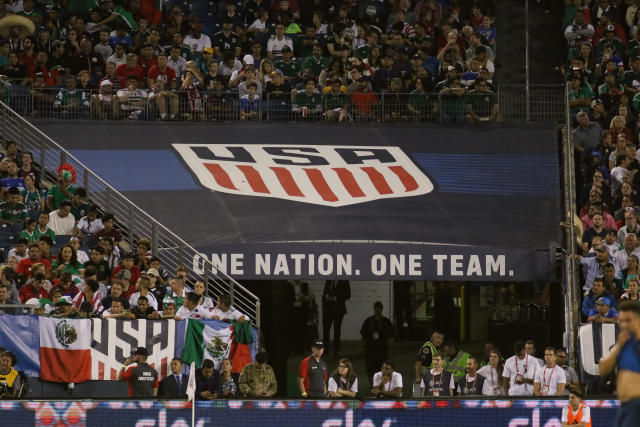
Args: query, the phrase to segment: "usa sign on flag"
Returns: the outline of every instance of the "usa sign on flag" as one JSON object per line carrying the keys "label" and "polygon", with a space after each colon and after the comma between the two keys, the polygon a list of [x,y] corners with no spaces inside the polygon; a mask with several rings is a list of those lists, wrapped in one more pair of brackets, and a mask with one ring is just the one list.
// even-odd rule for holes
{"label": "usa sign on flag", "polygon": [[178,152],[203,186],[215,191],[232,194],[278,198],[307,203],[336,207],[362,203],[380,199],[417,196],[429,193],[434,189],[431,181],[399,147],[327,145],[270,145],[248,144],[173,144],[174,149]]}

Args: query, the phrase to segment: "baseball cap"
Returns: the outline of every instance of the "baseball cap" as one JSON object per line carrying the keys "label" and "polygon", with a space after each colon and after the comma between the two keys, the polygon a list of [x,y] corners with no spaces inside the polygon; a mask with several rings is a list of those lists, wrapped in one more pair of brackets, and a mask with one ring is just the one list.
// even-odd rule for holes
{"label": "baseball cap", "polygon": [[212,54],[214,53],[214,49],[210,47],[207,47],[203,49],[203,53],[204,52]]}
{"label": "baseball cap", "polygon": [[115,276],[115,278],[125,280],[130,280],[131,278],[131,273],[129,270],[123,269],[122,268]]}
{"label": "baseball cap", "polygon": [[106,79],[104,80],[100,83],[100,87],[102,87],[108,85],[113,85],[113,84],[110,80]]}
{"label": "baseball cap", "polygon": [[608,298],[606,297],[600,297],[596,302],[596,304],[601,305],[606,305],[610,306],[611,304]]}
{"label": "baseball cap", "polygon": [[32,299],[27,300],[25,304],[26,305],[36,306],[40,307],[41,305],[39,299],[35,298],[30,298]]}
{"label": "baseball cap", "polygon": [[153,275],[154,277],[158,277],[160,276],[159,271],[155,268],[148,268],[146,272],[147,275]]}
{"label": "baseball cap", "polygon": [[456,69],[455,67],[450,65],[450,66],[447,67],[447,71],[449,71],[456,70]]}
{"label": "baseball cap", "polygon": [[56,304],[55,302],[55,306],[70,305],[72,304],[71,299],[69,296],[62,296]]}
{"label": "baseball cap", "polygon": [[597,252],[608,252],[608,250],[605,246],[601,246],[596,249]]}
{"label": "baseball cap", "polygon": [[255,64],[253,56],[248,54],[244,56],[242,60],[245,64],[249,65],[253,65]]}
{"label": "baseball cap", "polygon": [[166,296],[163,300],[163,306],[174,305],[175,305],[175,303],[174,299],[169,296]]}
{"label": "baseball cap", "polygon": [[133,354],[136,355],[149,356],[149,354],[148,350],[144,347],[138,347]]}
{"label": "baseball cap", "polygon": [[47,26],[41,26],[39,29],[40,32],[44,31],[51,32],[51,29]]}
{"label": "baseball cap", "polygon": [[291,48],[290,47],[285,45],[284,47],[283,45],[282,52],[288,51],[286,52],[291,52]]}
{"label": "baseball cap", "polygon": [[56,49],[64,44],[61,40],[56,40],[52,42],[51,45],[52,50]]}
{"label": "baseball cap", "polygon": [[324,344],[322,340],[317,340],[313,342],[312,345],[313,348],[319,348],[317,349],[324,348]]}
{"label": "baseball cap", "polygon": [[222,18],[221,22],[224,24],[225,23],[234,23],[234,19],[231,17],[227,15],[226,15]]}
{"label": "baseball cap", "polygon": [[357,81],[359,82],[363,82],[367,81],[367,77],[363,75],[361,75],[358,79]]}
{"label": "baseball cap", "polygon": [[615,31],[615,29],[613,25],[608,25],[606,29],[607,32],[611,31]]}
{"label": "baseball cap", "polygon": [[593,108],[597,105],[601,105],[603,104],[601,99],[594,99],[591,103],[591,108]]}

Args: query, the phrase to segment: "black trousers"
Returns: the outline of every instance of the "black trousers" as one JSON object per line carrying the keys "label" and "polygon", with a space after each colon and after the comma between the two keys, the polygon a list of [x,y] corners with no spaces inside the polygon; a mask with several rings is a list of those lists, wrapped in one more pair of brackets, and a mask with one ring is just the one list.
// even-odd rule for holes
{"label": "black trousers", "polygon": [[331,348],[329,341],[330,333],[331,326],[333,325],[334,338],[333,345],[333,350],[336,354],[340,351],[341,331],[341,326],[344,315],[334,310],[329,309],[324,311],[323,312],[322,320],[323,324],[323,339],[327,353]]}

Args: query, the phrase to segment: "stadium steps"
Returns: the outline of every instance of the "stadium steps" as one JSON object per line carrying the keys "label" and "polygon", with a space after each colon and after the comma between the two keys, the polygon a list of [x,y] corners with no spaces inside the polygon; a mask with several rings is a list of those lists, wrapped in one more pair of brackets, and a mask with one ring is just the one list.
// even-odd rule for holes
{"label": "stadium steps", "polygon": [[[529,0],[529,42],[530,84],[557,84],[562,82],[561,77],[555,69],[563,60],[564,42],[561,26],[563,10],[563,3],[555,1],[548,2],[551,6],[550,12],[545,12],[543,5],[535,0]],[[510,0],[496,0],[496,12],[495,21],[497,37],[496,82],[500,84],[524,84],[526,79],[525,72],[525,2]]]}

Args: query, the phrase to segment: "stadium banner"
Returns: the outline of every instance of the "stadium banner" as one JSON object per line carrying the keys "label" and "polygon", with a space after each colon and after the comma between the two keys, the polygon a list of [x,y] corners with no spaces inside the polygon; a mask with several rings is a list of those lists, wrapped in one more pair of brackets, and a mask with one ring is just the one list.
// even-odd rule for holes
{"label": "stadium banner", "polygon": [[146,320],[92,319],[93,324],[91,354],[92,362],[91,380],[117,380],[118,372],[125,360],[133,354],[138,346],[148,348],[149,354],[148,363],[159,372],[161,379],[170,373],[170,361],[174,357],[176,332],[174,320]]}
{"label": "stadium banner", "polygon": [[[71,126],[63,121],[37,122],[41,129],[137,206],[208,257],[216,254],[235,259],[239,274],[230,273],[235,279],[325,279],[330,270],[325,254],[333,259],[334,266],[352,263],[351,280],[549,280],[549,265],[554,258],[553,242],[559,241],[558,226],[561,221],[559,159],[555,124],[483,126],[427,125],[350,126],[347,133],[340,127],[298,123],[285,126],[261,122],[248,126],[220,125],[213,138],[207,124],[173,123],[169,128],[152,123],[75,123]],[[488,271],[486,263],[495,263],[498,255],[505,255],[503,274]],[[162,260],[181,255],[168,248],[160,253]],[[404,275],[400,260],[390,259],[389,255],[404,255]],[[271,263],[268,273],[255,267]],[[93,135],[90,149],[86,143],[86,134]],[[314,248],[300,252],[305,242]],[[315,254],[314,261],[304,258],[305,254]],[[351,261],[336,258],[340,255],[351,256]],[[332,278],[348,278],[338,271]],[[270,254],[270,261],[255,257]],[[301,274],[294,274],[299,261]],[[99,185],[90,192],[101,192]]]}
{"label": "stadium banner", "polygon": [[39,317],[35,315],[0,315],[0,345],[7,351],[13,352],[18,357],[18,362],[15,368],[19,371],[23,371],[27,376],[40,377],[40,349],[39,326]]}
{"label": "stadium banner", "polygon": [[[253,401],[197,401],[195,409],[195,426],[259,426],[359,427],[428,426],[472,425],[476,427],[517,426],[546,427],[560,427],[562,409],[568,404],[566,400],[452,400],[435,401],[279,401],[275,400]],[[191,402],[177,401],[66,401],[5,402],[0,405],[0,424],[16,426],[39,426],[50,425],[79,426],[140,426],[185,427],[191,425]],[[584,403],[591,408],[592,426],[612,427],[619,401],[613,400],[588,400]]]}
{"label": "stadium banner", "polygon": [[548,278],[550,265],[548,252],[523,249],[500,249],[485,247],[468,247],[461,245],[435,245],[370,243],[366,244],[348,243],[290,243],[283,244],[253,244],[219,245],[199,249],[200,254],[193,257],[193,271],[202,275],[205,269],[220,270],[239,280],[304,279],[316,280],[335,279],[368,280],[455,280],[486,281],[531,281]]}
{"label": "stadium banner", "polygon": [[592,323],[581,326],[578,331],[580,363],[581,368],[587,380],[591,377],[600,376],[598,365],[599,360],[610,353],[611,349],[615,344],[620,329],[618,324],[612,324]]}
{"label": "stadium banner", "polygon": [[[17,370],[22,371],[29,377],[41,377],[41,342],[49,343],[46,348],[59,348],[63,350],[75,349],[74,345],[82,341],[83,336],[78,336],[78,331],[84,331],[91,336],[86,342],[90,341],[90,380],[117,380],[117,375],[124,361],[140,346],[147,348],[150,353],[148,361],[151,366],[158,370],[162,379],[170,372],[170,362],[173,357],[181,355],[184,346],[186,321],[164,320],[79,319],[75,319],[71,322],[57,319],[32,315],[0,315],[0,346],[16,354],[18,359]],[[229,327],[228,323],[215,320],[203,320],[202,323],[213,328]],[[254,341],[250,346],[252,360],[257,350],[259,336],[256,329],[252,328]],[[40,328],[41,321],[45,324],[54,323],[54,328]],[[49,336],[43,336],[42,331],[46,332]],[[48,361],[58,359],[49,357]],[[89,364],[87,360],[87,373],[89,370]]]}

